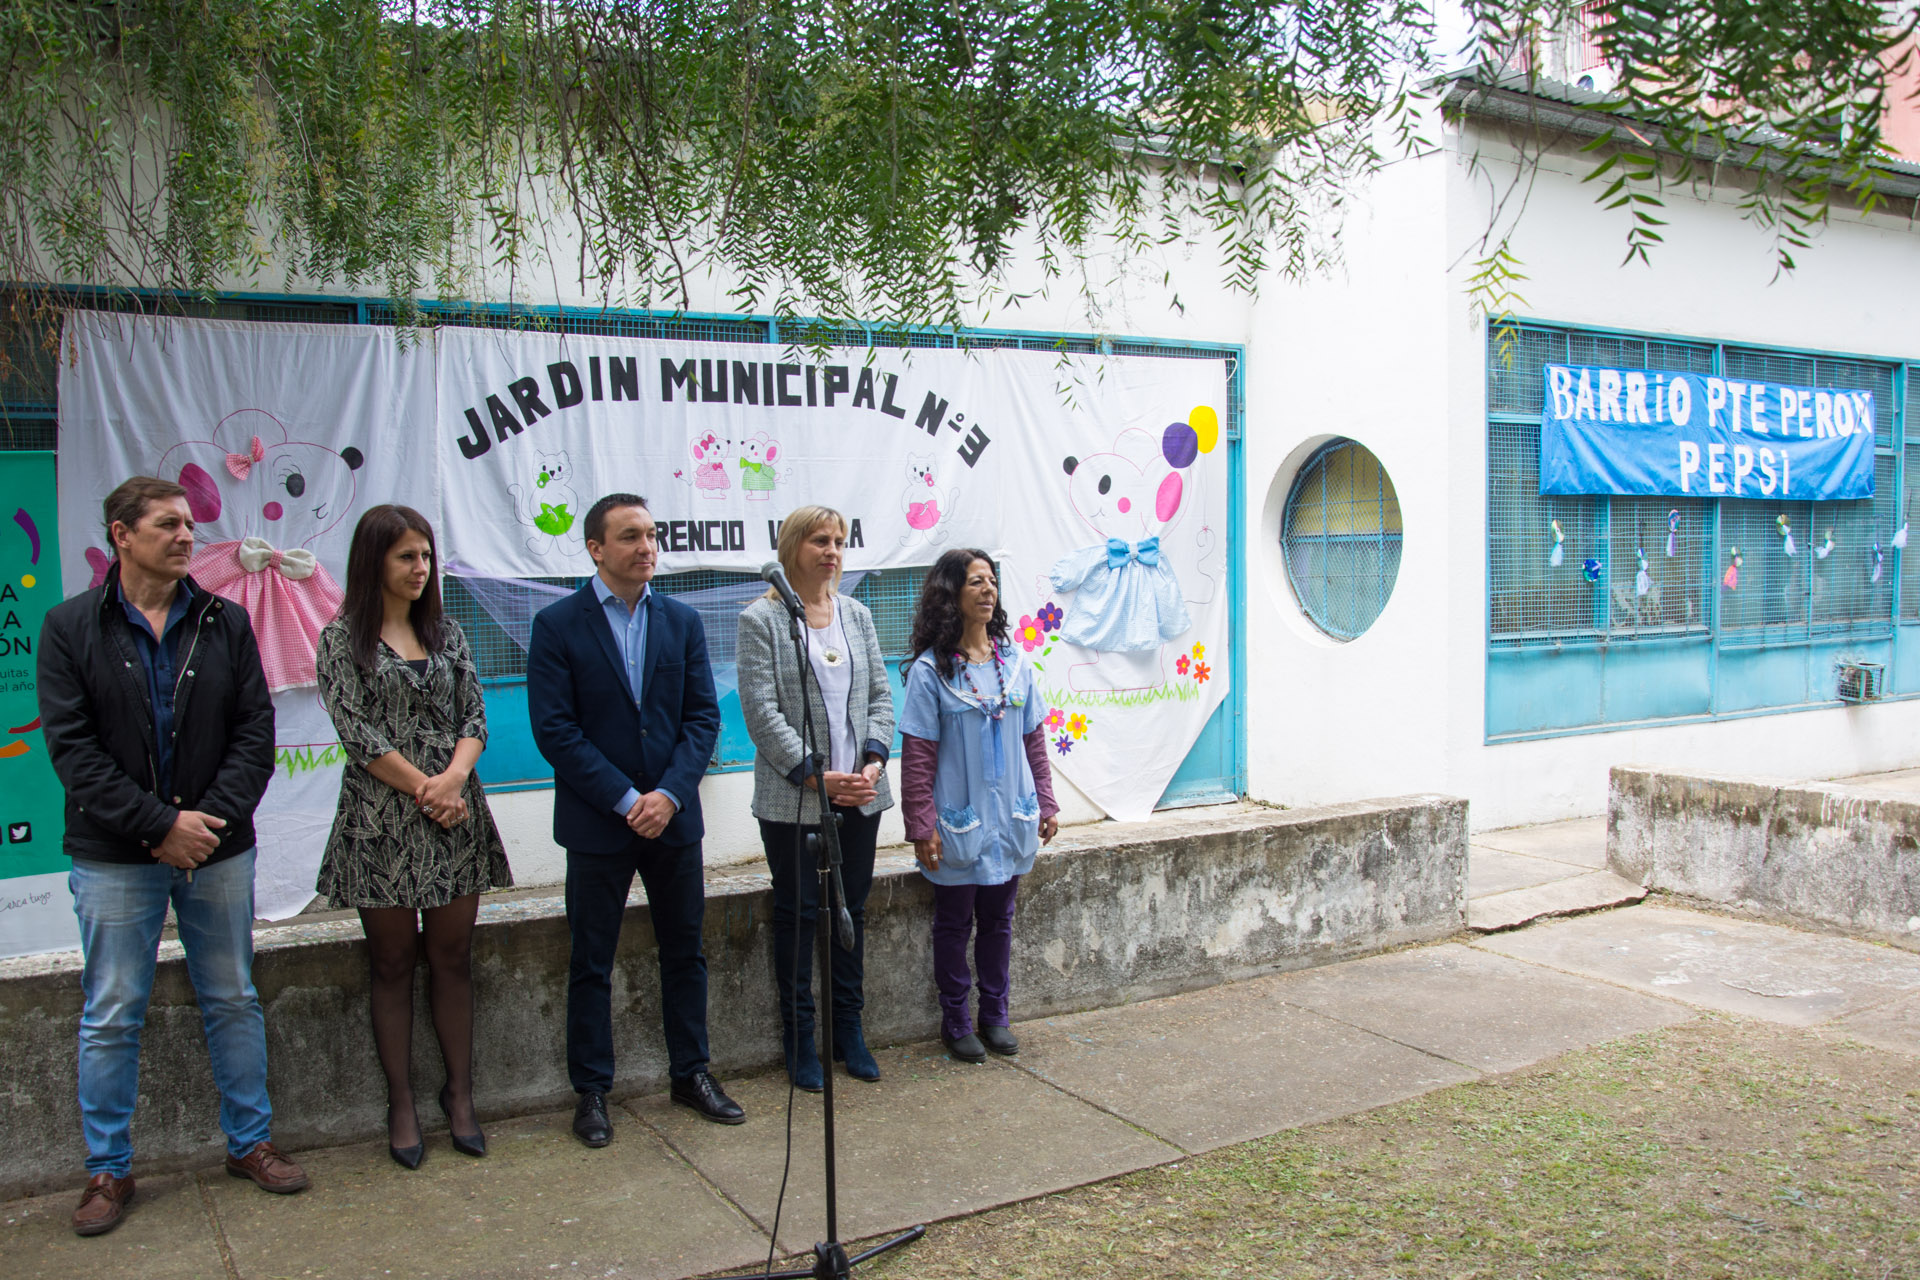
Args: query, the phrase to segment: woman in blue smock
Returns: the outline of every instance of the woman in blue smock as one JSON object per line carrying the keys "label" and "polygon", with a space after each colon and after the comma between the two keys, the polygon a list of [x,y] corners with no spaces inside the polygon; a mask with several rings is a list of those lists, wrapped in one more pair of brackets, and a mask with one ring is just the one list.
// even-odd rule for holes
{"label": "woman in blue smock", "polygon": [[[984,1062],[987,1050],[1011,1056],[1019,1047],[1008,1026],[1011,929],[1019,878],[1031,869],[1037,848],[1054,837],[1058,826],[1042,722],[1047,714],[1033,672],[1010,642],[993,567],[982,550],[956,549],[944,553],[926,576],[914,617],[902,715],[902,798],[906,830],[923,873],[934,884],[933,953],[942,1017],[941,1037],[949,1052],[966,1062]],[[976,978],[979,991],[978,1030],[969,1005]],[[974,939],[974,966],[969,968],[966,944]]]}

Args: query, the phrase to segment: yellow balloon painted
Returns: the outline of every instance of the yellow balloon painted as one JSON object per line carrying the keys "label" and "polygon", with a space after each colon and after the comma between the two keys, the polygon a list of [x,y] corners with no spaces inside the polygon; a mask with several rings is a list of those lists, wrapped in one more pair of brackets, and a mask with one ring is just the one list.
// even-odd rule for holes
{"label": "yellow balloon painted", "polygon": [[34,575],[30,574],[25,574],[21,579],[23,587],[30,589],[36,585],[36,579]]}
{"label": "yellow balloon painted", "polygon": [[1198,447],[1201,453],[1210,453],[1218,442],[1219,430],[1218,418],[1214,408],[1203,405],[1194,408],[1189,414],[1188,423],[1195,432],[1198,440]]}

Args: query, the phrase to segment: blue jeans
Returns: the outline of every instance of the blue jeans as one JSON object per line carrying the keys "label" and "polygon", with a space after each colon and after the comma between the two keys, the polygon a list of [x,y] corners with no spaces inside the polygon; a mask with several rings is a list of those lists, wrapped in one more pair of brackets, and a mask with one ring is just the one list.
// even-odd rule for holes
{"label": "blue jeans", "polygon": [[241,1158],[270,1135],[264,1017],[251,979],[255,853],[254,849],[186,873],[164,864],[128,865],[75,859],[69,881],[82,942],[84,1006],[79,1027],[78,1088],[88,1174],[129,1175],[132,1157],[130,1125],[138,1093],[140,1041],[155,975],[158,945],[169,902],[173,905],[221,1099],[220,1120],[230,1154]]}

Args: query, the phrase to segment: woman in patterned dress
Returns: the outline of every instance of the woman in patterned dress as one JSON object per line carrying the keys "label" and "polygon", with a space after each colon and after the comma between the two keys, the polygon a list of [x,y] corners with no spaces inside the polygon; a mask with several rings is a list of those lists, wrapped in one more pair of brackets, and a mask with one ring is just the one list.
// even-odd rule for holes
{"label": "woman in patterned dress", "polygon": [[416,1168],[425,1152],[410,1083],[413,976],[417,951],[416,928],[425,935],[433,1021],[448,1076],[439,1098],[456,1149],[476,1157],[486,1153],[473,1105],[471,943],[480,891],[512,884],[504,849],[473,768],[486,738],[485,712],[477,674],[461,627],[443,614],[432,530],[423,516],[406,506],[380,505],[366,511],[352,536],[343,609],[319,634],[317,665],[319,692],[347,756],[337,813],[315,886],[333,908],[357,908],[368,943],[372,1031],[388,1090],[389,1153],[406,1168]]}

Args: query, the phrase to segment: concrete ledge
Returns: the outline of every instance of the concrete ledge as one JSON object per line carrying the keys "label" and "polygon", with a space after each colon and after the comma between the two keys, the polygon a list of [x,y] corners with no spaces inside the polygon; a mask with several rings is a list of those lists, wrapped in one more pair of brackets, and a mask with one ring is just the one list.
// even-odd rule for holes
{"label": "concrete ledge", "polygon": [[[1466,802],[1420,796],[1286,812],[1244,807],[1164,814],[1145,824],[1100,824],[1064,833],[1023,883],[1016,925],[1013,986],[1016,1018],[1091,1009],[1450,936],[1465,925]],[[357,921],[337,920],[262,931],[253,972],[266,1012],[276,1141],[291,1149],[374,1138],[384,1131],[384,1087],[368,1032],[366,956]],[[479,1107],[488,1119],[570,1105],[563,1052],[568,936],[560,898],[486,903],[474,943]],[[83,1181],[75,1083],[79,956],[68,953],[0,961],[0,1076],[7,1142],[0,1144],[0,1199]],[[147,1023],[134,1140],[141,1175],[217,1160],[223,1147],[198,1013],[177,944],[165,943]],[[711,882],[705,920],[712,1061],[722,1074],[767,1067],[780,1059],[772,978],[770,892],[761,876]],[[938,1025],[929,940],[931,889],[904,855],[884,852],[868,907],[866,1030],[876,1046],[925,1038]],[[613,979],[621,1096],[665,1088],[655,947],[648,909],[638,898],[630,908]],[[415,1064],[422,1119],[431,1129],[441,1072],[428,1014],[423,968],[416,996]]]}
{"label": "concrete ledge", "polygon": [[1920,951],[1920,802],[1863,786],[1724,775],[1673,773],[1638,767],[1615,767],[1609,776],[1608,863],[1618,875],[1653,888],[1768,915],[1812,922]]}

